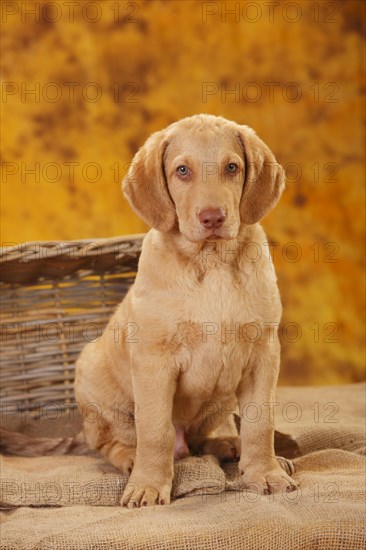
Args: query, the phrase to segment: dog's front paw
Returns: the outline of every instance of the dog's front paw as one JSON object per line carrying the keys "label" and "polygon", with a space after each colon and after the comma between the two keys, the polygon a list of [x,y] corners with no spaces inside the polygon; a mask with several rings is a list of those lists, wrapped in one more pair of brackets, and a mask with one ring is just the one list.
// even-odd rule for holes
{"label": "dog's front paw", "polygon": [[132,474],[123,493],[121,501],[121,505],[130,508],[146,506],[170,504],[172,482],[156,482],[151,478],[136,476]]}
{"label": "dog's front paw", "polygon": [[278,465],[267,468],[259,467],[255,465],[242,468],[239,463],[240,481],[240,485],[248,491],[263,494],[267,494],[282,493],[283,491],[290,492],[296,490],[299,484],[294,480]]}

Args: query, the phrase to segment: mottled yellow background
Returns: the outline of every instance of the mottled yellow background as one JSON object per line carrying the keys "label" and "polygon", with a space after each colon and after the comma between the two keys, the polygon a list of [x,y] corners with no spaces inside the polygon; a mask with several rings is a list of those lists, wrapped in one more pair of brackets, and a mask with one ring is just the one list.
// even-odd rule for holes
{"label": "mottled yellow background", "polygon": [[362,1],[324,2],[207,2],[193,1],[9,2],[1,1],[3,38],[2,47],[2,242],[105,237],[144,231],[148,228],[132,213],[120,190],[120,180],[136,150],[150,133],[184,116],[204,112],[220,115],[253,126],[288,170],[288,188],[279,206],[263,223],[274,243],[274,257],[284,304],[282,383],[332,383],[358,381],[363,377],[363,317],[364,305],[363,276],[364,180],[363,133],[364,111],[363,64],[365,5]]}

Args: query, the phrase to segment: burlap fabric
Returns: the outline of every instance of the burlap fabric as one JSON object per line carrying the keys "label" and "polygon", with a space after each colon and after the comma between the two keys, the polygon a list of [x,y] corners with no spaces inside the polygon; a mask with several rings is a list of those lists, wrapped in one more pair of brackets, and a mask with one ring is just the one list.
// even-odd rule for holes
{"label": "burlap fabric", "polygon": [[[147,548],[189,548],[298,549],[317,548],[353,550],[366,547],[365,522],[365,384],[320,388],[279,388],[275,408],[277,429],[295,435],[301,455],[294,459],[295,477],[301,485],[295,493],[261,496],[238,489],[236,464],[227,465],[223,471],[212,457],[192,457],[176,463],[173,490],[174,500],[170,506],[128,510],[116,505],[128,480],[100,458],[91,456],[73,456],[33,458],[1,457],[1,500],[2,508],[1,549],[119,548],[124,549]],[[76,432],[79,427],[77,418],[74,422],[27,422],[6,418],[6,426],[44,435]]]}

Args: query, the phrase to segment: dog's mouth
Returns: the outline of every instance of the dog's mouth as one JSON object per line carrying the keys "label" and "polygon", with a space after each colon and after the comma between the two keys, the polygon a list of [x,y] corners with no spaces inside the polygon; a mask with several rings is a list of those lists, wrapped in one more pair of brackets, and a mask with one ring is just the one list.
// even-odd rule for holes
{"label": "dog's mouth", "polygon": [[201,231],[196,234],[187,234],[186,237],[189,241],[197,243],[202,242],[208,242],[230,240],[236,238],[236,234],[231,234],[233,233],[222,228],[219,229],[212,229]]}
{"label": "dog's mouth", "polygon": [[211,235],[205,238],[207,239],[204,240],[209,241],[218,240],[222,240],[223,238],[222,236],[218,235],[216,235],[215,233]]}
{"label": "dog's mouth", "polygon": [[189,241],[193,243],[200,243],[218,241],[228,241],[237,238],[240,225],[236,220],[231,223],[226,222],[222,226],[218,227],[204,228],[193,223],[189,224],[179,224],[180,233]]}
{"label": "dog's mouth", "polygon": [[223,236],[218,233],[214,232],[213,232],[204,238],[205,242],[206,241],[223,240],[224,238]]}
{"label": "dog's mouth", "polygon": [[236,231],[229,227],[225,225],[219,228],[205,229],[202,234],[201,240],[207,241],[222,240],[231,240],[236,237]]}

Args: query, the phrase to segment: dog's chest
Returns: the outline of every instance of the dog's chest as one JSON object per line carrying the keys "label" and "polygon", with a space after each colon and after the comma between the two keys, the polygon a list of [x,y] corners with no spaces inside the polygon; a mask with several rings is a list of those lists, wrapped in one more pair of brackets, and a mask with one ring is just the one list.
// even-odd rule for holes
{"label": "dog's chest", "polygon": [[261,298],[255,283],[255,278],[248,273],[242,273],[238,274],[230,270],[221,269],[208,272],[199,285],[189,287],[183,292],[179,307],[176,311],[178,320],[181,324],[187,336],[192,332],[201,337],[196,342],[198,348],[200,344],[209,342],[219,344],[238,343],[240,333],[248,323],[255,322],[261,314],[260,302]]}
{"label": "dog's chest", "polygon": [[253,287],[251,295],[248,289],[249,281],[245,281],[245,277],[235,279],[229,271],[218,271],[207,274],[199,286],[193,291],[186,293],[184,304],[178,312],[176,339],[179,343],[176,353],[176,359],[180,369],[178,393],[189,398],[204,400],[216,399],[223,400],[234,393],[240,381],[243,370],[248,361],[253,345],[253,331],[258,323],[258,311],[254,314],[255,293]]}

